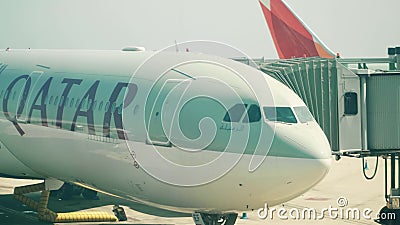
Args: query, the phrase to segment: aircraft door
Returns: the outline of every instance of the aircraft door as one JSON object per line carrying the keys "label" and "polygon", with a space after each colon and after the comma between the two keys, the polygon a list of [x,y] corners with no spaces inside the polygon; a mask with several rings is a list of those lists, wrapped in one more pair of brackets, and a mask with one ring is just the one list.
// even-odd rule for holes
{"label": "aircraft door", "polygon": [[175,113],[175,110],[180,99],[180,93],[182,93],[182,86],[186,86],[183,79],[167,79],[169,80],[160,81],[159,88],[156,89],[155,99],[152,105],[146,107],[149,112],[149,116],[147,126],[147,134],[148,132],[147,144],[157,145],[162,146],[171,147],[171,143],[168,137],[170,136],[170,124]]}

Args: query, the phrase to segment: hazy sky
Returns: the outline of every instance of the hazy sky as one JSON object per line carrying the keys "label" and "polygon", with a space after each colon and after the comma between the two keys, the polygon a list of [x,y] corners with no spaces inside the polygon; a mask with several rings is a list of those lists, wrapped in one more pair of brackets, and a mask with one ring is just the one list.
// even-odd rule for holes
{"label": "hazy sky", "polygon": [[[266,24],[257,0],[204,0],[200,1],[186,0],[116,0],[112,1],[96,0],[1,0],[0,27],[0,48],[25,48],[100,49],[120,49],[125,46],[142,46],[149,50],[161,49],[177,42],[196,40],[211,40],[225,43],[235,46],[253,57],[277,58],[276,53]],[[400,4],[400,0],[286,0],[295,11],[334,52],[340,52],[345,57],[363,57],[386,56],[388,46],[400,46],[400,29],[398,24]]]}

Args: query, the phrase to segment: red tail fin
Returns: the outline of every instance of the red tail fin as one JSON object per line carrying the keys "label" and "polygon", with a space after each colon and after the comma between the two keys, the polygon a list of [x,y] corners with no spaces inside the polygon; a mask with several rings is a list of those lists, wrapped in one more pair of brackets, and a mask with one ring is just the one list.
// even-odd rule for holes
{"label": "red tail fin", "polygon": [[309,57],[318,56],[324,58],[334,58],[335,54],[322,42],[288,6],[283,0],[259,0],[261,7],[267,23],[279,56],[282,59],[305,57]]}

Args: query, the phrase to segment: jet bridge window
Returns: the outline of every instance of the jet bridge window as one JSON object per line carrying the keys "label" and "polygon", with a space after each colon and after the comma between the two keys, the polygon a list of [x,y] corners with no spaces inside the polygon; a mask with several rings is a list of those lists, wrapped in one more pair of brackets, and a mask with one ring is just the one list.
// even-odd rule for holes
{"label": "jet bridge window", "polygon": [[357,115],[358,113],[358,108],[357,93],[353,92],[346,92],[344,96],[344,114],[347,115]]}
{"label": "jet bridge window", "polygon": [[289,123],[297,123],[297,119],[296,119],[294,114],[291,108],[289,107],[265,107],[263,108],[266,119],[270,121],[280,122]]}

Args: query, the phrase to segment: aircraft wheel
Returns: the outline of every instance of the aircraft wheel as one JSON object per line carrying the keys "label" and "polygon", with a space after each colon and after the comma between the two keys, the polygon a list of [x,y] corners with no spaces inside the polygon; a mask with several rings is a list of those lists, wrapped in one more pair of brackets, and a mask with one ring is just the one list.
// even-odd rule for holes
{"label": "aircraft wheel", "polygon": [[73,185],[72,185],[68,183],[64,183],[64,185],[60,188],[59,193],[59,198],[63,200],[68,200],[72,199],[74,193],[73,189]]}

